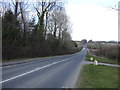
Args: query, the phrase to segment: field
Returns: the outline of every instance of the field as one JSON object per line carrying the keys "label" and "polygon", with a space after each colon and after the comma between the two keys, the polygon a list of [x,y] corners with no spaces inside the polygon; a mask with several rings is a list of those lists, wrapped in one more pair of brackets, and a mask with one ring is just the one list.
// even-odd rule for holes
{"label": "field", "polygon": [[95,66],[91,64],[92,65],[85,65],[82,71],[81,72],[79,80],[77,84],[77,87],[80,88],[117,88],[119,87],[120,89],[120,83],[118,86],[118,80],[119,82],[118,77],[118,68],[116,67],[107,66],[101,65]]}

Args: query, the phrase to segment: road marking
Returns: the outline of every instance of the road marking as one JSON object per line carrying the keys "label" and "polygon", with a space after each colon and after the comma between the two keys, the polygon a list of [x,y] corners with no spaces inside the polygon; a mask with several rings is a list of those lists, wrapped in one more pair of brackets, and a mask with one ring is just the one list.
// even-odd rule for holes
{"label": "road marking", "polygon": [[50,64],[46,65],[42,67],[38,67],[32,70],[22,74],[16,76],[5,80],[0,82],[0,84],[3,83],[7,82],[11,80],[13,80],[17,78],[21,77],[34,72],[42,69],[53,65],[61,62],[64,62],[77,56],[74,56],[74,57],[66,59],[56,62],[54,62]]}
{"label": "road marking", "polygon": [[80,51],[82,51],[86,48],[84,48]]}

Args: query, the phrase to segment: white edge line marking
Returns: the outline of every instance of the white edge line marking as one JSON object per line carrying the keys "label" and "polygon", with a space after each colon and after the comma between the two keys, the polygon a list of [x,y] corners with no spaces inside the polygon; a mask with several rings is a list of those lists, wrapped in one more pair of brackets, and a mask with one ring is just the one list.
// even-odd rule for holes
{"label": "white edge line marking", "polygon": [[58,63],[66,61],[70,59],[75,58],[73,57],[71,58],[66,59],[56,62],[54,62],[45,66],[36,68],[32,70],[22,74],[16,76],[5,80],[0,82],[0,84],[3,83],[4,83],[11,80],[21,77],[34,72],[42,69],[50,66]]}

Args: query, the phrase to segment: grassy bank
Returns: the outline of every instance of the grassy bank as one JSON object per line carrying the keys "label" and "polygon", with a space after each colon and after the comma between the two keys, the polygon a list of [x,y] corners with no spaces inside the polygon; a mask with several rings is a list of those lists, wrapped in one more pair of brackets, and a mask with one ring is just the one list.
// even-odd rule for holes
{"label": "grassy bank", "polygon": [[118,83],[118,69],[117,67],[113,67],[101,65],[96,66],[92,65],[85,65],[82,71],[81,72],[79,80],[77,86],[79,88],[118,88],[118,85],[119,87],[120,89],[120,84],[119,86]]}

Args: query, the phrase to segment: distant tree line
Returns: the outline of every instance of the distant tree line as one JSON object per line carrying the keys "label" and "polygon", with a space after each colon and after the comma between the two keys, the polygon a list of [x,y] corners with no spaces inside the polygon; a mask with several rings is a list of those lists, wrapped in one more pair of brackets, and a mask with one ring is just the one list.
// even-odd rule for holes
{"label": "distant tree line", "polygon": [[115,41],[94,41],[90,40],[87,42],[92,43],[107,43],[116,44],[120,42]]}
{"label": "distant tree line", "polygon": [[[71,24],[69,18],[66,13],[63,2],[57,2],[57,0],[52,0],[44,2],[44,0],[43,0],[33,3],[23,1],[19,2],[19,0],[15,0],[14,2],[13,0],[10,2],[6,2],[0,3],[1,4],[3,8],[2,13],[2,56],[3,60],[6,59],[22,58],[29,57],[36,57],[47,56],[64,54],[73,53],[77,52],[76,45],[76,43],[75,42],[71,40],[71,34],[70,36],[71,30]],[[36,15],[38,16],[34,16],[34,13],[38,14]],[[30,14],[33,13],[33,15]]]}

